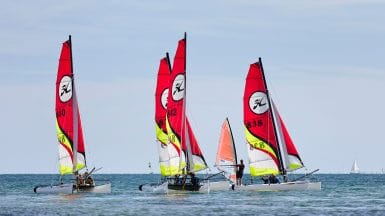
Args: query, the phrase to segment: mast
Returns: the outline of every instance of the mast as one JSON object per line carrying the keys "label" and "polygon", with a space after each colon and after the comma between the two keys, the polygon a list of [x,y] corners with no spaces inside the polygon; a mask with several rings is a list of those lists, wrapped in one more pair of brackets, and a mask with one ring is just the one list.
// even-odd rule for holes
{"label": "mast", "polygon": [[187,173],[191,172],[191,168],[194,167],[192,157],[191,143],[189,139],[190,136],[188,130],[186,120],[186,96],[187,84],[186,79],[187,81],[186,74],[187,76],[186,69],[186,64],[187,42],[187,34],[185,31],[184,36],[184,41],[185,45],[184,54],[184,81],[185,85],[184,88],[185,88],[184,92],[183,109],[182,126],[184,133],[184,137],[183,137],[186,147],[186,169]]}
{"label": "mast", "polygon": [[71,35],[69,35],[70,54],[72,79],[72,83],[73,99],[72,107],[73,113],[72,119],[73,117],[73,172],[76,172],[77,159],[78,139],[78,121],[77,117],[78,115],[77,104],[77,100],[75,88],[74,74],[73,65],[72,45]]}
{"label": "mast", "polygon": [[[288,181],[287,176],[287,172],[284,166],[280,147],[280,143],[278,137],[275,120],[274,118],[273,111],[271,111],[270,114],[272,119],[274,131],[275,137],[277,143],[278,157],[280,165],[282,170],[281,171],[284,179],[284,183]],[[263,67],[261,58],[259,58],[259,64],[260,64],[263,77],[264,84],[265,84],[268,102],[270,109],[272,109],[270,96],[266,81]]]}
{"label": "mast", "polygon": [[170,73],[172,70],[170,60],[168,51],[167,53],[166,51],[166,56],[167,62],[169,69]]}

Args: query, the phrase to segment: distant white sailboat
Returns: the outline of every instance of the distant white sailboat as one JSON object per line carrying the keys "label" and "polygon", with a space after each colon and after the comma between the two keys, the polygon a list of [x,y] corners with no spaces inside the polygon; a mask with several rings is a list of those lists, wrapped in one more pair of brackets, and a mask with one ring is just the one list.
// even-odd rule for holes
{"label": "distant white sailboat", "polygon": [[360,172],[359,168],[357,164],[356,159],[353,164],[351,169],[350,174],[359,174]]}

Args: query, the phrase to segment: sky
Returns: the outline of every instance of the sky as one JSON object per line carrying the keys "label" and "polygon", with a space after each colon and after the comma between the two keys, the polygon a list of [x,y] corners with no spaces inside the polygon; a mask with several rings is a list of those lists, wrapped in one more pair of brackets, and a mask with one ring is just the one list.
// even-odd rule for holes
{"label": "sky", "polygon": [[355,159],[363,172],[380,172],[385,166],[385,148],[384,135],[385,109],[384,93],[385,89],[385,23],[385,2],[374,0],[275,1],[230,0],[196,1],[117,1],[47,1],[20,1],[4,0],[0,9],[0,130],[1,144],[0,173],[58,173],[58,146],[55,127],[55,83],[61,44],[72,34],[74,68],[79,104],[86,146],[87,162],[90,167],[103,167],[100,173],[149,173],[148,162],[152,163],[152,171],[159,172],[157,145],[155,141],[154,106],[154,94],[159,60],[169,51],[172,60],[179,39],[187,32],[187,114],[204,155],[213,172],[221,124],[228,116],[232,127],[238,155],[247,162],[247,149],[243,128],[242,100],[245,80],[249,65],[262,58],[269,88],[301,157],[309,171],[319,168],[321,173],[348,173]]}

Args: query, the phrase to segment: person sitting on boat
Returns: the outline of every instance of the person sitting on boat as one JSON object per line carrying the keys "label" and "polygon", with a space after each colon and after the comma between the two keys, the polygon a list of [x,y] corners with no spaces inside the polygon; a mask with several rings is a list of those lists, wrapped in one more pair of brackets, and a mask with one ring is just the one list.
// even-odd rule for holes
{"label": "person sitting on boat", "polygon": [[174,183],[177,184],[181,184],[181,181],[180,174],[176,174],[174,177]]}
{"label": "person sitting on boat", "polygon": [[195,173],[194,172],[190,172],[189,174],[191,178],[190,180],[190,184],[191,183],[193,188],[195,188],[192,190],[196,191],[199,190],[200,187],[199,182],[199,178],[195,176]]}
{"label": "person sitting on boat", "polygon": [[77,187],[85,185],[84,184],[84,180],[82,175],[78,173],[78,172],[77,170],[74,174],[76,179],[76,185]]}
{"label": "person sitting on boat", "polygon": [[194,172],[190,172],[192,186],[193,185],[195,186],[199,184],[199,178],[196,177]]}
{"label": "person sitting on boat", "polygon": [[235,165],[237,166],[236,179],[237,185],[242,185],[242,179],[245,166],[242,159],[240,160],[240,164]]}
{"label": "person sitting on boat", "polygon": [[84,181],[86,186],[94,186],[94,181],[91,175],[87,172],[86,173],[85,171],[84,176],[85,181]]}
{"label": "person sitting on boat", "polygon": [[279,184],[280,182],[278,178],[273,174],[269,177],[269,183],[272,184]]}
{"label": "person sitting on boat", "polygon": [[263,178],[261,178],[263,182],[263,184],[269,184],[269,176],[267,175],[263,176],[261,177]]}
{"label": "person sitting on boat", "polygon": [[84,180],[82,175],[78,173],[80,172],[77,171],[75,172],[74,172],[76,183],[76,185],[80,185],[84,184]]}

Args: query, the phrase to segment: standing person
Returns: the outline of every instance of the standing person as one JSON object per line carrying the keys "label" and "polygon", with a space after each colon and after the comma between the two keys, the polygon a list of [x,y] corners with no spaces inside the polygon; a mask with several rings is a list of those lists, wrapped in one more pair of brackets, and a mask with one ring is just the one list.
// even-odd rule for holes
{"label": "standing person", "polygon": [[235,165],[237,166],[236,179],[237,185],[242,185],[242,179],[245,166],[242,159],[240,160],[240,164]]}

